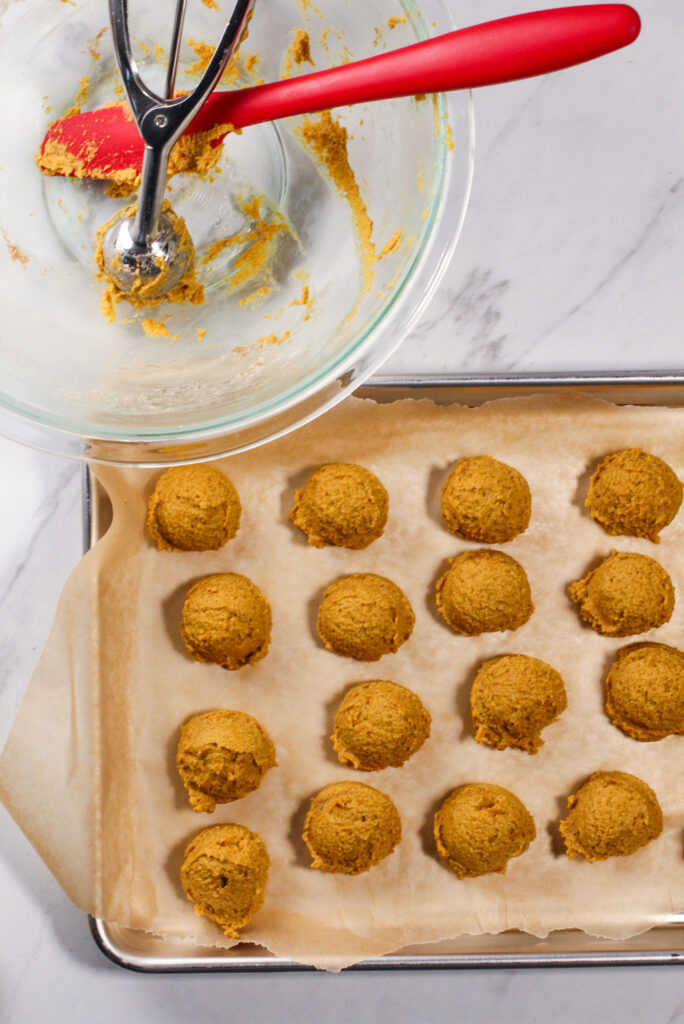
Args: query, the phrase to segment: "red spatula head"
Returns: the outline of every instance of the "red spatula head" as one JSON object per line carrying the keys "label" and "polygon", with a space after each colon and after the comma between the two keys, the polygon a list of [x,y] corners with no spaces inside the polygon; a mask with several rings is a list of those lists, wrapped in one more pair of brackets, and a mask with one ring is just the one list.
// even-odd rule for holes
{"label": "red spatula head", "polygon": [[127,106],[121,102],[100,109],[74,114],[56,121],[50,125],[43,141],[37,162],[41,170],[47,174],[111,180],[127,174],[133,182],[141,172],[144,143],[137,130]]}

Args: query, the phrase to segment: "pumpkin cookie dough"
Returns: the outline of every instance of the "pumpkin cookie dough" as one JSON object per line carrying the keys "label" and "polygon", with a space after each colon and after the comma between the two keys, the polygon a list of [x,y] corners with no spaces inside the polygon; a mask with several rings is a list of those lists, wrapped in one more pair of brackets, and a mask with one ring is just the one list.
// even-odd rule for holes
{"label": "pumpkin cookie dough", "polygon": [[170,468],[160,476],[148,503],[147,528],[159,550],[176,551],[201,551],[218,549],[235,536],[239,528],[241,515],[241,504],[235,487],[221,471],[210,465],[199,464]]}
{"label": "pumpkin cookie dough", "polygon": [[401,822],[397,809],[389,797],[374,788],[358,782],[344,782],[328,785],[313,798],[304,825],[303,838],[312,856],[312,867],[324,871],[356,875],[365,872],[389,855],[401,839]]}
{"label": "pumpkin cookie dough", "polygon": [[475,741],[501,750],[513,746],[534,755],[543,744],[541,731],[558,718],[568,705],[563,681],[559,673],[545,662],[532,657],[517,654],[497,657],[483,663],[474,679],[470,699],[472,715],[476,730]]}
{"label": "pumpkin cookie dough", "polygon": [[338,654],[365,661],[375,661],[387,653],[396,652],[412,633],[415,617],[410,603],[399,587],[387,578],[371,573],[358,573],[335,581],[327,587],[318,610],[317,623],[318,633],[326,648]]}
{"label": "pumpkin cookie dough", "polygon": [[450,568],[437,582],[437,608],[449,626],[457,632],[469,636],[477,636],[484,632],[496,632],[517,629],[527,621],[534,610],[528,579],[522,566],[510,556],[502,552],[484,549],[464,552],[451,560]]}
{"label": "pumpkin cookie dough", "polygon": [[680,508],[683,494],[682,484],[668,464],[656,456],[637,448],[624,450],[608,456],[600,464],[591,479],[585,505],[591,516],[609,535],[627,535],[645,538],[657,543],[660,531],[671,523]]}
{"label": "pumpkin cookie dough", "polygon": [[238,824],[223,824],[208,828],[199,833],[187,847],[180,873],[181,883],[189,900],[194,903],[196,913],[217,923],[228,937],[239,939],[239,930],[249,923],[263,904],[270,863],[267,851],[259,835]]}
{"label": "pumpkin cookie dough", "polygon": [[214,662],[229,670],[236,670],[247,664],[254,664],[265,656],[269,647],[272,621],[270,605],[259,589],[248,577],[234,573],[207,576],[201,579],[188,590],[182,612],[180,630],[186,649],[200,662]]}
{"label": "pumpkin cookie dough", "polygon": [[382,535],[387,521],[389,498],[380,480],[369,470],[359,465],[335,463],[321,466],[312,473],[304,487],[296,492],[294,505],[290,513],[290,520],[306,534],[309,544],[319,548],[329,545],[362,550]]}
{"label": "pumpkin cookie dough", "polygon": [[467,540],[482,543],[496,544],[508,542],[528,528],[531,512],[531,497],[529,487],[525,479],[516,469],[487,455],[461,459],[451,471],[441,491],[441,509],[442,517],[449,531]]}
{"label": "pumpkin cookie dough", "polygon": [[611,722],[633,739],[646,742],[660,740],[671,734],[684,734],[684,653],[671,646],[655,643],[644,643],[625,648],[619,652],[610,669],[606,681],[605,711]]}
{"label": "pumpkin cookie dough", "polygon": [[660,626],[670,620],[674,607],[674,589],[669,576],[660,564],[652,558],[636,553],[620,553],[614,551],[584,578],[569,585],[568,591],[572,601],[578,604],[581,618],[600,634],[615,637],[635,635]]}
{"label": "pumpkin cookie dough", "polygon": [[277,764],[273,742],[258,721],[246,713],[232,710],[216,710],[194,716],[181,726],[176,758],[177,768],[189,796],[190,803],[194,811],[213,813],[217,803],[226,803],[244,797],[259,787],[266,772]]}
{"label": "pumpkin cookie dough", "polygon": [[647,784],[633,775],[620,771],[600,771],[593,774],[577,793],[568,798],[569,815],[559,825],[569,857],[581,856],[591,862],[615,856],[628,856],[661,834],[663,825],[662,812],[655,794]]}
{"label": "pumpkin cookie dough", "polygon": [[374,680],[356,685],[347,692],[335,715],[332,739],[334,748],[341,763],[362,771],[378,771],[388,767],[400,767],[421,747],[430,734],[431,717],[417,695],[405,687],[387,680]]}
{"label": "pumpkin cookie dough", "polygon": [[509,860],[524,853],[536,836],[534,820],[520,800],[511,792],[497,785],[485,783],[474,783],[458,787],[449,795],[435,815],[434,834],[438,852],[460,879],[492,873],[504,874]]}

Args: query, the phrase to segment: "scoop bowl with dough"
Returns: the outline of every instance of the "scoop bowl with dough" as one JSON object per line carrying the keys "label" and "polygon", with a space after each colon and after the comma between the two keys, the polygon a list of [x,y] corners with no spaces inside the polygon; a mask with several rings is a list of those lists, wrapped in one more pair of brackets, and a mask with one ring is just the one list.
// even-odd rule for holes
{"label": "scoop bowl with dough", "polygon": [[[49,124],[73,106],[82,79],[89,82],[84,106],[90,110],[120,100],[110,34],[99,35],[108,18],[100,0],[50,4],[27,0],[0,11],[0,77],[7,108],[0,116],[5,147],[0,172],[0,219],[10,243],[1,246],[0,431],[35,446],[104,462],[186,463],[253,446],[304,423],[348,395],[400,344],[425,307],[454,250],[465,213],[472,174],[472,104],[466,91],[436,96],[435,104],[408,98],[337,108],[332,115],[341,130],[331,137],[320,114],[268,122],[228,135],[210,175],[180,174],[170,179],[167,198],[192,235],[205,302],[137,310],[121,302],[114,324],[103,321],[94,255],[96,230],[132,200],[105,194],[104,183],[43,176],[33,158]],[[281,79],[296,30],[307,29],[313,64],[292,65],[292,76],[378,55],[377,25],[381,48],[407,45],[455,27],[440,0],[418,0],[408,17],[400,0],[376,0],[372,8],[329,0],[299,6],[288,0],[271,0],[268,6],[257,4],[230,89]],[[133,52],[145,83],[161,94],[167,68],[158,57],[161,25],[168,22],[168,3],[143,0],[136,5]],[[230,0],[188,5],[183,38],[215,45],[233,10]],[[335,186],[321,149],[344,139],[359,195]],[[197,54],[183,46],[176,89],[192,89],[198,82]],[[301,138],[308,123],[313,146]]]}

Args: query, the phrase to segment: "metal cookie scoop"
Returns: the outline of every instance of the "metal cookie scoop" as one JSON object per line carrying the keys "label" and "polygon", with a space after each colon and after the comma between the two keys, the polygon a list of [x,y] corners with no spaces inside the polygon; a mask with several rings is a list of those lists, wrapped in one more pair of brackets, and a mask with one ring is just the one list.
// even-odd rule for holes
{"label": "metal cookie scoop", "polygon": [[162,211],[169,156],[171,149],[214,89],[243,31],[255,0],[237,0],[232,16],[201,80],[193,92],[173,99],[183,23],[187,0],[177,0],[164,97],[158,96],[143,83],[132,54],[128,26],[128,0],[110,0],[110,16],[116,59],[129,105],[139,132],[145,144],[136,215],[117,220],[107,232],[102,243],[105,274],[125,293],[137,291],[156,298],[167,293],[182,280],[195,256],[192,247],[178,229],[178,219],[171,210]]}

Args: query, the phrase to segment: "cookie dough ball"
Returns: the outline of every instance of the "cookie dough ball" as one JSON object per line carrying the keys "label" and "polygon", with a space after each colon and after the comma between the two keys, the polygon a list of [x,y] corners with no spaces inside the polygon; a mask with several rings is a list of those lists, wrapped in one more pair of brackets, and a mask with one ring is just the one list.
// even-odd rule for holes
{"label": "cookie dough ball", "polygon": [[662,459],[640,449],[627,449],[606,457],[592,476],[585,504],[591,516],[609,535],[626,535],[640,537],[658,542],[660,531],[671,522],[680,508],[683,492],[681,483],[671,468]]}
{"label": "cookie dough ball", "polygon": [[435,815],[434,834],[439,854],[460,879],[492,873],[504,874],[509,860],[525,852],[536,835],[534,820],[520,800],[511,792],[497,785],[484,783],[462,785],[450,794]]}
{"label": "cookie dough ball", "polygon": [[232,710],[216,710],[194,716],[181,726],[176,759],[177,767],[194,811],[212,813],[217,803],[226,803],[245,796],[258,788],[266,772],[277,763],[273,742],[258,721],[246,713]]}
{"label": "cookie dough ball", "polygon": [[160,550],[177,551],[199,551],[219,549],[237,533],[240,524],[241,506],[237,492],[229,479],[215,467],[203,464],[170,468],[160,476],[148,504],[147,527],[152,538]]}
{"label": "cookie dough ball", "polygon": [[313,798],[305,821],[303,837],[312,857],[312,867],[324,871],[356,875],[365,872],[389,855],[401,839],[401,822],[397,809],[389,797],[374,788],[358,782],[344,782],[328,785]]}
{"label": "cookie dough ball", "polygon": [[670,619],[674,608],[674,589],[668,574],[656,560],[638,553],[621,553],[614,552],[584,578],[571,584],[568,589],[572,601],[578,604],[581,618],[600,634],[615,637],[632,636],[660,626]]}
{"label": "cookie dough ball", "polygon": [[267,851],[259,835],[238,824],[223,824],[208,828],[199,833],[188,845],[180,873],[181,883],[189,900],[194,903],[196,913],[207,917],[218,924],[228,936],[235,939],[239,938],[239,930],[249,923],[263,904],[270,863]]}
{"label": "cookie dough ball", "polygon": [[531,497],[529,487],[525,479],[516,469],[487,455],[461,459],[454,467],[442,488],[441,497],[441,510],[443,519],[449,531],[467,540],[482,543],[496,544],[508,542],[528,528],[531,512]]}
{"label": "cookie dough ball", "polygon": [[339,579],[328,586],[318,610],[317,623],[318,633],[326,648],[338,654],[364,661],[375,661],[387,653],[396,652],[412,633],[415,617],[410,603],[399,587],[387,578],[371,573],[359,573]]}
{"label": "cookie dough ball", "polygon": [[664,644],[644,643],[620,650],[607,675],[605,709],[610,721],[633,739],[641,741],[658,741],[671,734],[684,734],[684,652]]}
{"label": "cookie dough ball", "polygon": [[389,767],[400,767],[422,746],[430,733],[431,717],[416,694],[401,685],[386,680],[375,680],[356,685],[347,692],[335,715],[332,739],[335,750],[341,763],[362,771],[377,771]]}
{"label": "cookie dough ball", "polygon": [[619,771],[601,771],[593,774],[577,793],[568,798],[569,816],[559,824],[569,857],[581,856],[591,862],[615,856],[628,856],[661,834],[663,823],[662,812],[655,794],[647,784],[633,775]]}
{"label": "cookie dough ball", "polygon": [[387,492],[381,482],[371,471],[359,465],[334,463],[322,466],[315,470],[304,487],[296,492],[290,518],[295,525],[306,534],[309,544],[319,548],[329,545],[362,550],[382,535],[387,521],[389,500]]}
{"label": "cookie dough ball", "polygon": [[473,683],[470,700],[473,720],[476,728],[476,742],[502,750],[511,746],[535,754],[542,745],[541,731],[558,718],[568,705],[563,681],[559,673],[543,661],[524,655],[506,655],[482,663]]}
{"label": "cookie dough ball", "polygon": [[269,646],[272,621],[270,606],[259,588],[248,578],[239,574],[229,573],[207,576],[195,583],[188,591],[183,608],[180,629],[186,648],[200,662],[214,662],[230,670],[236,670],[247,664],[254,664],[265,656]]}
{"label": "cookie dough ball", "polygon": [[485,632],[496,632],[517,629],[527,621],[534,610],[528,579],[522,566],[510,556],[502,552],[485,549],[464,552],[451,560],[450,568],[437,582],[437,608],[449,626],[457,632],[469,636],[475,636]]}

